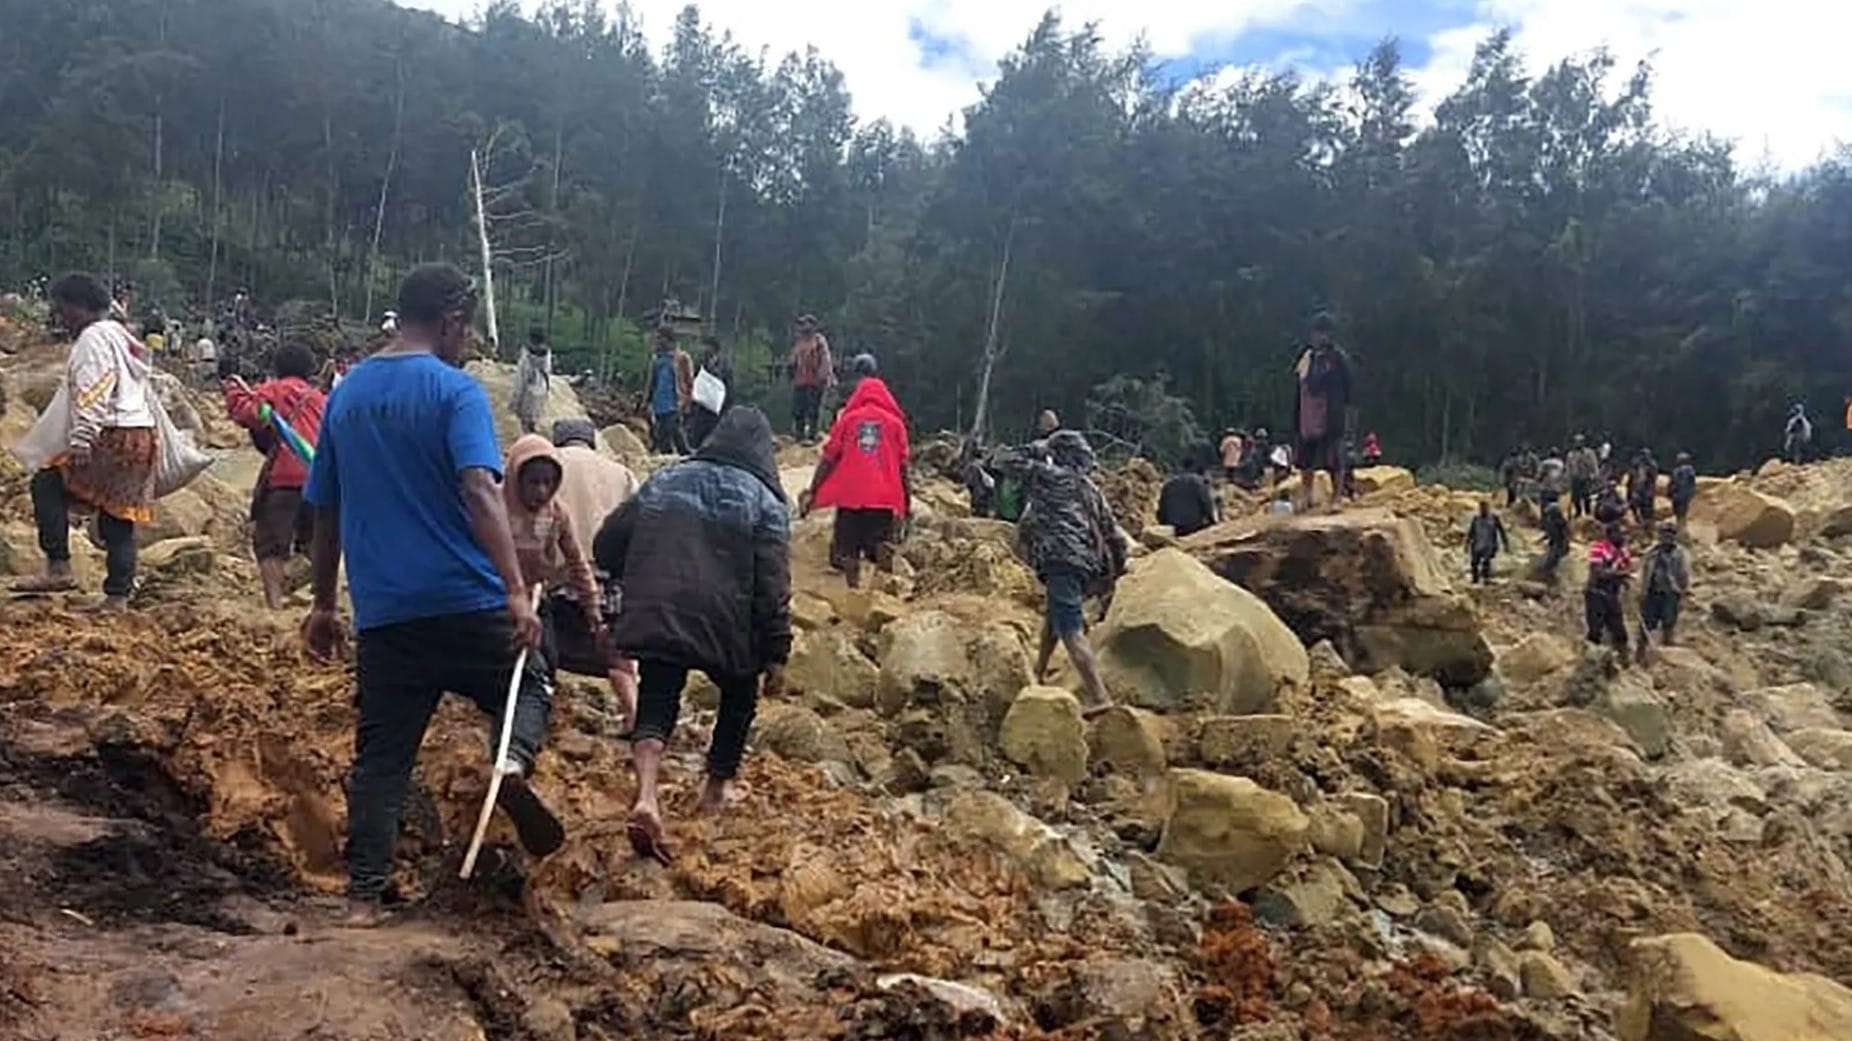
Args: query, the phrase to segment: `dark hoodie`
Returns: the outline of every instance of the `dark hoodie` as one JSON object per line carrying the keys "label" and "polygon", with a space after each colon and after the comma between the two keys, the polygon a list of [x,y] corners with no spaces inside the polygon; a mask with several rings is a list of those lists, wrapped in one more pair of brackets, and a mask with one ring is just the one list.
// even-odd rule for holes
{"label": "dark hoodie", "polygon": [[631,657],[680,665],[724,676],[749,676],[788,659],[792,640],[789,601],[789,513],[776,465],[771,427],[759,410],[742,406],[727,412],[695,457],[659,472],[604,523],[594,543],[595,560],[623,586],[623,608],[612,630],[615,646]]}
{"label": "dark hoodie", "polygon": [[905,478],[910,452],[905,415],[882,380],[875,376],[863,377],[836,418],[821,456],[832,467],[816,491],[816,506],[855,509],[885,510],[897,516],[906,514],[908,506]]}

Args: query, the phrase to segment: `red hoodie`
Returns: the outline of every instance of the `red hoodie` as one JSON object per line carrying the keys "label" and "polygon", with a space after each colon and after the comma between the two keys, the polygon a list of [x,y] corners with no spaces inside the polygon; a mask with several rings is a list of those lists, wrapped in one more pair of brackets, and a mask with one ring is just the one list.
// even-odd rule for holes
{"label": "red hoodie", "polygon": [[224,387],[227,410],[233,421],[255,433],[268,433],[269,457],[267,486],[275,488],[301,488],[306,484],[308,473],[306,465],[283,443],[272,425],[262,418],[260,405],[266,403],[311,445],[317,444],[326,399],[321,391],[302,379],[290,377],[263,382],[248,392],[229,380]]}
{"label": "red hoodie", "polygon": [[908,505],[904,477],[910,456],[906,418],[882,379],[867,376],[859,383],[833,425],[821,457],[834,465],[816,492],[815,505],[854,509],[885,509],[898,516],[906,514]]}

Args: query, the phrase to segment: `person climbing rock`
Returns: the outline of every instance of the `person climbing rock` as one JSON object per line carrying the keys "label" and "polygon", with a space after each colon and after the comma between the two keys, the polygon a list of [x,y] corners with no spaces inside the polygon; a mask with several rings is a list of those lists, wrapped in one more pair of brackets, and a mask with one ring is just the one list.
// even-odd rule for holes
{"label": "person climbing rock", "polygon": [[315,373],[315,358],[306,345],[292,342],[280,347],[273,358],[274,378],[252,388],[236,377],[224,378],[222,386],[229,418],[251,432],[252,439],[266,458],[255,485],[250,512],[252,545],[267,606],[273,611],[283,608],[285,572],[290,558],[311,548],[314,511],[303,502],[302,490],[307,481],[312,456],[302,457],[297,446],[288,442],[276,421],[279,417],[311,451],[317,442],[326,403],[325,395],[310,382]]}
{"label": "person climbing rock", "polygon": [[379,924],[406,793],[422,738],[443,693],[467,696],[499,726],[518,650],[529,650],[517,687],[509,756],[499,799],[529,854],[547,856],[565,841],[562,825],[527,783],[546,735],[553,693],[540,653],[543,629],[524,579],[501,490],[502,464],[489,397],[480,384],[458,368],[475,311],[476,291],[470,280],[450,264],[429,264],[410,271],[399,287],[400,338],[350,373],[331,397],[304,496],[317,509],[313,541],[313,608],[303,624],[303,639],[313,659],[330,664],[342,654],[347,636],[335,602],[343,551],[358,638],[356,752],[348,794],[349,925],[364,927]]}
{"label": "person climbing rock", "polygon": [[1576,517],[1588,515],[1593,507],[1594,496],[1600,474],[1600,461],[1594,449],[1587,445],[1585,435],[1577,434],[1565,462],[1570,484],[1571,509]]}
{"label": "person climbing rock", "polygon": [[1623,588],[1632,580],[1633,562],[1623,527],[1618,523],[1608,525],[1602,538],[1591,545],[1588,578],[1585,590],[1585,613],[1588,642],[1599,646],[1605,641],[1611,642],[1625,662],[1628,651],[1628,636],[1622,601]]}
{"label": "person climbing rock", "polygon": [[1668,483],[1668,493],[1677,526],[1683,530],[1698,489],[1695,470],[1690,453],[1680,452],[1675,458],[1675,465]]}
{"label": "person climbing rock", "polygon": [[1650,653],[1650,635],[1657,632],[1663,646],[1674,646],[1675,630],[1683,600],[1690,590],[1690,568],[1685,552],[1678,542],[1680,528],[1677,522],[1668,521],[1660,524],[1657,543],[1646,554],[1642,563],[1641,622],[1638,651],[1640,662],[1644,665]]}
{"label": "person climbing rock", "polygon": [[624,589],[624,604],[613,628],[614,645],[640,662],[640,699],[632,755],[639,787],[628,825],[628,838],[639,855],[667,863],[671,858],[659,797],[660,764],[679,717],[682,691],[690,671],[704,672],[720,690],[719,708],[708,751],[701,808],[716,811],[744,796],[736,782],[760,692],[777,697],[792,644],[789,566],[790,517],[776,462],[771,426],[759,409],[743,406],[727,411],[701,449],[689,460],[660,471],[605,522],[594,542],[594,558]]}
{"label": "person climbing rock", "polygon": [[1103,712],[1112,705],[1086,633],[1084,602],[1090,592],[1110,588],[1124,572],[1128,549],[1118,525],[1091,475],[1095,460],[1091,446],[1079,432],[1061,431],[1033,448],[1019,464],[1026,484],[1028,507],[1018,532],[1030,566],[1045,587],[1046,607],[1035,675],[1045,681],[1056,642],[1063,644],[1083,683],[1082,704],[1088,715]]}
{"label": "person climbing rock", "polygon": [[[557,496],[580,540],[590,539],[601,527],[605,519],[635,493],[638,482],[627,466],[596,451],[598,431],[588,418],[567,418],[555,422],[551,436],[564,471]],[[617,654],[607,639],[600,642],[570,583],[549,598],[552,609],[550,634],[554,642],[557,668],[570,673],[606,678],[619,704],[626,731],[634,724],[637,696],[636,663]],[[594,569],[598,593],[597,608],[607,628],[618,612],[619,591],[602,569]]]}
{"label": "person climbing rock", "polygon": [[906,416],[879,375],[875,358],[860,354],[851,365],[858,381],[844,408],[836,415],[809,488],[800,498],[800,514],[806,516],[816,507],[835,507],[830,557],[833,565],[843,570],[849,589],[860,588],[863,561],[873,562],[883,570],[890,569],[892,546],[911,507],[910,452]]}
{"label": "person climbing rock", "polygon": [[1337,324],[1329,314],[1319,314],[1312,322],[1308,345],[1303,350],[1294,368],[1297,388],[1294,427],[1297,438],[1296,459],[1301,478],[1302,511],[1311,511],[1314,497],[1314,474],[1322,470],[1330,474],[1332,493],[1329,509],[1338,510],[1347,466],[1345,451],[1347,421],[1352,392],[1352,367],[1348,355],[1331,340]]}
{"label": "person climbing rock", "polygon": [[825,393],[836,385],[835,367],[828,340],[820,330],[818,321],[814,316],[806,314],[797,318],[791,360],[793,391],[793,435],[800,443],[813,444],[818,440],[822,403]]}
{"label": "person climbing rock", "polygon": [[961,446],[959,466],[960,480],[968,493],[971,516],[975,518],[988,518],[997,510],[998,482],[986,462],[986,453],[980,440],[975,437],[967,437]]}
{"label": "person climbing rock", "polygon": [[661,326],[656,331],[655,350],[650,367],[646,395],[651,417],[651,450],[658,455],[686,455],[690,450],[682,418],[692,394],[693,368],[688,354],[677,346],[672,328]]}
{"label": "person climbing rock", "polygon": [[528,341],[517,362],[511,405],[524,434],[535,434],[549,398],[553,358],[544,330],[535,326],[528,332]]}
{"label": "person climbing rock", "polygon": [[153,494],[159,448],[149,380],[152,368],[123,324],[108,316],[112,299],[101,281],[87,273],[72,273],[59,278],[49,290],[52,309],[61,326],[75,337],[65,364],[66,412],[48,411],[33,430],[35,437],[47,423],[52,451],[29,485],[39,546],[46,561],[44,573],[15,583],[15,592],[48,593],[77,589],[69,545],[72,510],[93,511],[106,558],[103,599],[95,608],[106,611],[126,610],[135,582],[138,555],[135,526],[154,520]]}
{"label": "person climbing rock", "polygon": [[1650,529],[1654,519],[1659,467],[1650,449],[1641,448],[1628,475],[1627,497],[1628,506],[1636,522],[1644,528]]}
{"label": "person climbing rock", "polygon": [[1208,467],[1202,454],[1193,454],[1185,469],[1169,478],[1163,486],[1159,496],[1157,517],[1159,524],[1170,526],[1179,537],[1190,536],[1219,522],[1220,511],[1213,488],[1208,477]]}
{"label": "person climbing rock", "polygon": [[1493,561],[1501,549],[1509,551],[1509,540],[1501,519],[1494,513],[1490,502],[1482,499],[1477,512],[1468,525],[1467,540],[1470,559],[1471,577],[1474,584],[1483,584],[1490,581]]}

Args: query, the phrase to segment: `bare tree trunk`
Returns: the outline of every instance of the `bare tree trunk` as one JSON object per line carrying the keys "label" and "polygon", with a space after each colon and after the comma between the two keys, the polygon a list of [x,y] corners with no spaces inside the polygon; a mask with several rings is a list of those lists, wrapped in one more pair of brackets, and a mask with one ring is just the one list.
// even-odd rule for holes
{"label": "bare tree trunk", "polygon": [[483,296],[485,301],[488,332],[492,349],[497,357],[501,357],[501,349],[494,294],[491,248],[487,228],[487,219],[483,203],[483,193],[478,152],[472,148],[471,157],[471,182],[475,203],[483,276]]}
{"label": "bare tree trunk", "polygon": [[335,215],[338,192],[338,170],[332,142],[332,117],[324,97],[323,135],[328,177],[326,190],[325,234],[331,311],[338,322],[340,311],[336,269],[337,239],[335,232]]}
{"label": "bare tree trunk", "polygon": [[[631,279],[636,250],[640,236],[641,225],[640,221],[633,225],[626,249],[624,267],[620,281],[615,318],[620,328],[626,312],[628,290]],[[614,345],[612,350],[606,352],[603,380],[608,384],[615,373],[616,351]]]}
{"label": "bare tree trunk", "polygon": [[724,234],[726,207],[726,190],[727,182],[725,165],[723,161],[718,184],[718,197],[711,284],[706,310],[709,316],[718,314],[718,292],[721,279],[722,245]]}
{"label": "bare tree trunk", "polygon": [[999,335],[1002,307],[1013,248],[1013,243],[1017,222],[1013,214],[1006,231],[1001,258],[993,285],[981,375],[971,434],[973,440],[982,438],[987,417],[991,384],[995,365],[1000,354]]}
{"label": "bare tree trunk", "polygon": [[209,217],[210,237],[209,265],[205,293],[205,313],[209,318],[212,314],[221,241],[222,169],[224,145],[225,97],[221,95],[216,127],[211,209]]}
{"label": "bare tree trunk", "polygon": [[548,338],[552,338],[557,298],[555,275],[555,265],[559,250],[555,238],[558,228],[560,182],[563,153],[563,124],[556,123],[555,143],[549,209],[552,219],[549,228],[549,248],[544,267],[544,295],[546,311],[545,327]]}
{"label": "bare tree trunk", "polygon": [[396,90],[394,108],[394,129],[386,168],[377,205],[374,227],[362,274],[365,287],[363,321],[373,321],[374,273],[383,233],[383,224],[390,188],[400,153],[405,95],[403,62],[399,61],[395,65]]}
{"label": "bare tree trunk", "polygon": [[[164,98],[162,92],[157,90],[154,97],[155,112],[153,124],[153,160],[152,165],[154,200],[150,237],[150,259],[159,259],[163,212],[162,199],[162,181],[164,170]],[[165,53],[167,38],[168,4],[163,2],[159,22],[159,50]]]}

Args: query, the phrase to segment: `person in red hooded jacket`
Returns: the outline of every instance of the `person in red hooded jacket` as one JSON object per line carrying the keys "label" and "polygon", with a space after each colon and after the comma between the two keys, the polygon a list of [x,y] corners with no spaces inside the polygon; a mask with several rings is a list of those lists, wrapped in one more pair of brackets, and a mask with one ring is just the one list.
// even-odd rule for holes
{"label": "person in red hooded jacket", "polygon": [[849,588],[859,588],[864,559],[886,568],[899,521],[910,512],[911,489],[908,471],[910,456],[906,417],[882,379],[878,378],[876,360],[863,353],[851,365],[859,382],[833,423],[811,485],[799,503],[803,515],[820,506],[836,507],[831,552],[832,563],[843,569]]}
{"label": "person in red hooded jacket", "polygon": [[249,388],[222,362],[220,372],[229,417],[251,432],[254,441],[267,457],[254,491],[251,512],[253,546],[268,607],[275,611],[283,606],[286,563],[294,553],[308,553],[314,512],[303,503],[303,490],[310,466],[288,447],[263,409],[266,404],[312,446],[317,443],[326,400],[322,391],[309,382],[315,372],[314,355],[301,343],[287,343],[276,351],[273,363],[275,378]]}

